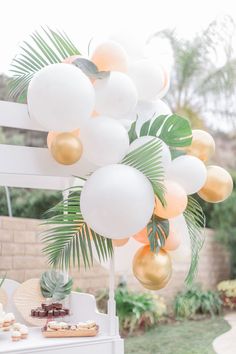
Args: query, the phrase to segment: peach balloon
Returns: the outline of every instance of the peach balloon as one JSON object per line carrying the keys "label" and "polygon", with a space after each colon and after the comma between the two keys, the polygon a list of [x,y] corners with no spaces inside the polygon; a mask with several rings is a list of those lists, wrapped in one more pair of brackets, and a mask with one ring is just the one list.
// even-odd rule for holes
{"label": "peach balloon", "polygon": [[168,251],[173,251],[177,249],[180,245],[181,241],[181,235],[177,232],[174,231],[176,230],[171,230],[170,228],[169,235],[166,240],[163,248]]}
{"label": "peach balloon", "polygon": [[99,112],[98,114],[95,110],[92,112],[92,117],[95,118],[95,117],[99,116]]}
{"label": "peach balloon", "polygon": [[74,63],[72,62],[79,58],[81,58],[81,55],[73,55],[71,56],[70,56],[66,58],[61,62],[63,63],[70,64]]}
{"label": "peach balloon", "polygon": [[123,239],[118,239],[114,240],[113,238],[112,243],[115,248],[116,247],[121,247],[125,245],[129,240],[129,238],[125,238]]}
{"label": "peach balloon", "polygon": [[92,55],[91,59],[96,66],[97,66],[100,71],[114,71],[127,72],[128,68],[128,57],[125,51],[121,45],[120,44],[110,40],[107,41],[102,43],[96,47]]}
{"label": "peach balloon", "polygon": [[147,229],[146,227],[134,236],[133,237],[135,240],[141,243],[145,244],[149,244],[148,233],[147,234]]}
{"label": "peach balloon", "polygon": [[164,206],[163,207],[160,201],[156,196],[154,214],[162,218],[167,219],[175,217],[181,214],[186,209],[187,203],[188,202],[187,195],[183,188],[175,182],[169,180],[164,182],[165,192],[164,199],[165,197],[166,205]]}
{"label": "peach balloon", "polygon": [[[47,138],[47,145],[50,150],[51,146],[51,145],[54,139],[57,135],[61,133],[62,132],[54,132],[52,131],[48,133]],[[75,130],[71,132],[74,136],[78,137],[79,135],[80,130],[78,129]]]}

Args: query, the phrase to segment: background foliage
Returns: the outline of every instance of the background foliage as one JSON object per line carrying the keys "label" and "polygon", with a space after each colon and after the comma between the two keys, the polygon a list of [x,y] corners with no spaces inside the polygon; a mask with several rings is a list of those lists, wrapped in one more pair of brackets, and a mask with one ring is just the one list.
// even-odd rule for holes
{"label": "background foliage", "polygon": [[174,313],[177,318],[194,319],[197,315],[201,314],[214,316],[220,314],[222,305],[219,294],[215,292],[209,290],[205,291],[196,286],[191,288],[187,289],[180,293],[178,293],[174,301]]}

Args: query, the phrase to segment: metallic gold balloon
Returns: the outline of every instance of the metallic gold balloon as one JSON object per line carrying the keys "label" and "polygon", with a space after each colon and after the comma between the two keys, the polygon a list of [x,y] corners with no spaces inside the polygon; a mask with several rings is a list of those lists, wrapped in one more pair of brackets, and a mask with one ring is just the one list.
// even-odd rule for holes
{"label": "metallic gold balloon", "polygon": [[169,255],[166,251],[162,249],[156,254],[151,252],[149,244],[140,248],[135,255],[133,261],[133,272],[135,276],[140,282],[143,286],[147,288],[147,289],[156,290],[160,289],[166,286],[171,277],[172,272],[172,268],[171,259]]}
{"label": "metallic gold balloon", "polygon": [[192,130],[192,142],[190,146],[185,149],[187,153],[188,154],[196,157],[203,161],[207,161],[214,154],[215,150],[215,143],[213,138],[208,132],[201,130]]}
{"label": "metallic gold balloon", "polygon": [[[57,135],[61,134],[61,132],[50,131],[49,133],[48,131],[47,140],[47,145],[50,150],[51,146],[52,142]],[[71,132],[74,136],[78,137],[80,132],[80,131],[81,130],[77,129]]]}
{"label": "metallic gold balloon", "polygon": [[51,144],[51,148],[50,148],[52,155],[57,162],[61,164],[68,165],[70,165],[75,163],[80,159],[83,150],[82,145],[78,137],[71,133],[61,133],[57,135],[56,135]]}
{"label": "metallic gold balloon", "polygon": [[213,165],[207,167],[207,179],[205,184],[202,189],[198,192],[198,195],[204,200],[208,202],[215,203],[221,202],[228,198],[230,195],[233,189],[233,182],[232,178],[228,172],[224,169],[218,166],[213,166]]}

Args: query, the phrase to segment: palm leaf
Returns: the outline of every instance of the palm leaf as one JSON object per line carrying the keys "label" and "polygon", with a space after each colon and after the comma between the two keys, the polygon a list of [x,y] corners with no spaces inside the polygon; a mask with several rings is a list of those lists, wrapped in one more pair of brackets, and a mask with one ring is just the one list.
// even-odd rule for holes
{"label": "palm leaf", "polygon": [[21,47],[21,53],[14,58],[12,62],[10,71],[12,72],[13,76],[10,80],[9,85],[9,96],[14,99],[18,99],[21,97],[25,97],[29,83],[36,72],[48,65],[62,62],[67,57],[80,54],[79,50],[76,47],[71,41],[66,34],[59,31],[54,31],[49,28],[42,28],[42,33],[35,31],[30,37],[30,42],[24,41]]}
{"label": "palm leaf", "polygon": [[50,270],[43,273],[40,279],[40,287],[42,295],[46,298],[52,298],[53,300],[60,301],[66,298],[66,296],[70,294],[72,289],[73,281],[71,278],[66,282],[64,281],[64,277],[63,273],[54,270]]}
{"label": "palm leaf", "polygon": [[188,204],[186,209],[184,215],[188,230],[191,242],[191,252],[192,252],[190,269],[185,280],[187,285],[191,285],[196,277],[198,265],[199,257],[199,253],[203,246],[205,237],[203,230],[205,227],[205,216],[202,209],[200,205],[193,197],[188,197]]}
{"label": "palm leaf", "polygon": [[162,219],[157,216],[154,213],[150,221],[147,226],[148,235],[151,251],[158,253],[161,247],[163,247],[167,238],[169,234],[169,221],[166,219]]}
{"label": "palm leaf", "polygon": [[176,114],[171,115],[161,115],[153,119],[152,118],[144,123],[141,127],[139,135],[137,134],[136,129],[136,122],[133,123],[130,129],[129,133],[130,143],[136,139],[140,136],[149,136],[158,137],[165,142],[168,146],[173,147],[179,147],[190,146],[192,139],[192,132],[191,128],[190,123],[187,119]]}
{"label": "palm leaf", "polygon": [[81,263],[82,262],[86,268],[91,266],[93,263],[93,256],[92,241],[94,242],[95,248],[99,259],[106,260],[111,257],[113,250],[112,241],[99,235],[89,228],[83,219],[80,209],[80,198],[82,187],[73,187],[69,189],[70,193],[68,199],[62,201],[52,208],[45,214],[49,217],[43,223],[48,226],[46,230],[41,233],[42,240],[45,245],[43,252],[47,255],[49,264],[53,265],[51,266],[69,269],[71,265],[80,267]]}
{"label": "palm leaf", "polygon": [[6,272],[0,282],[0,289],[3,284],[6,278],[7,273]]}
{"label": "palm leaf", "polygon": [[164,196],[165,190],[163,183],[164,177],[164,170],[161,162],[162,142],[154,139],[141,146],[127,154],[122,161],[122,163],[133,167],[137,169],[143,173],[147,177],[151,183],[155,194],[160,200],[163,205],[165,204]]}

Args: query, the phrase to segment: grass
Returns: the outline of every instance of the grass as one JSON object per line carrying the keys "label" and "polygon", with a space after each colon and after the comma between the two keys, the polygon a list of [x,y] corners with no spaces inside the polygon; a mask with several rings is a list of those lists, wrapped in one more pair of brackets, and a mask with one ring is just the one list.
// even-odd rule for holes
{"label": "grass", "polygon": [[128,338],[125,341],[125,354],[201,354],[213,354],[215,353],[212,346],[212,342],[216,337],[230,329],[230,327],[226,321],[221,317],[217,317],[198,321],[186,321],[170,324],[160,325],[154,329],[140,336]]}

